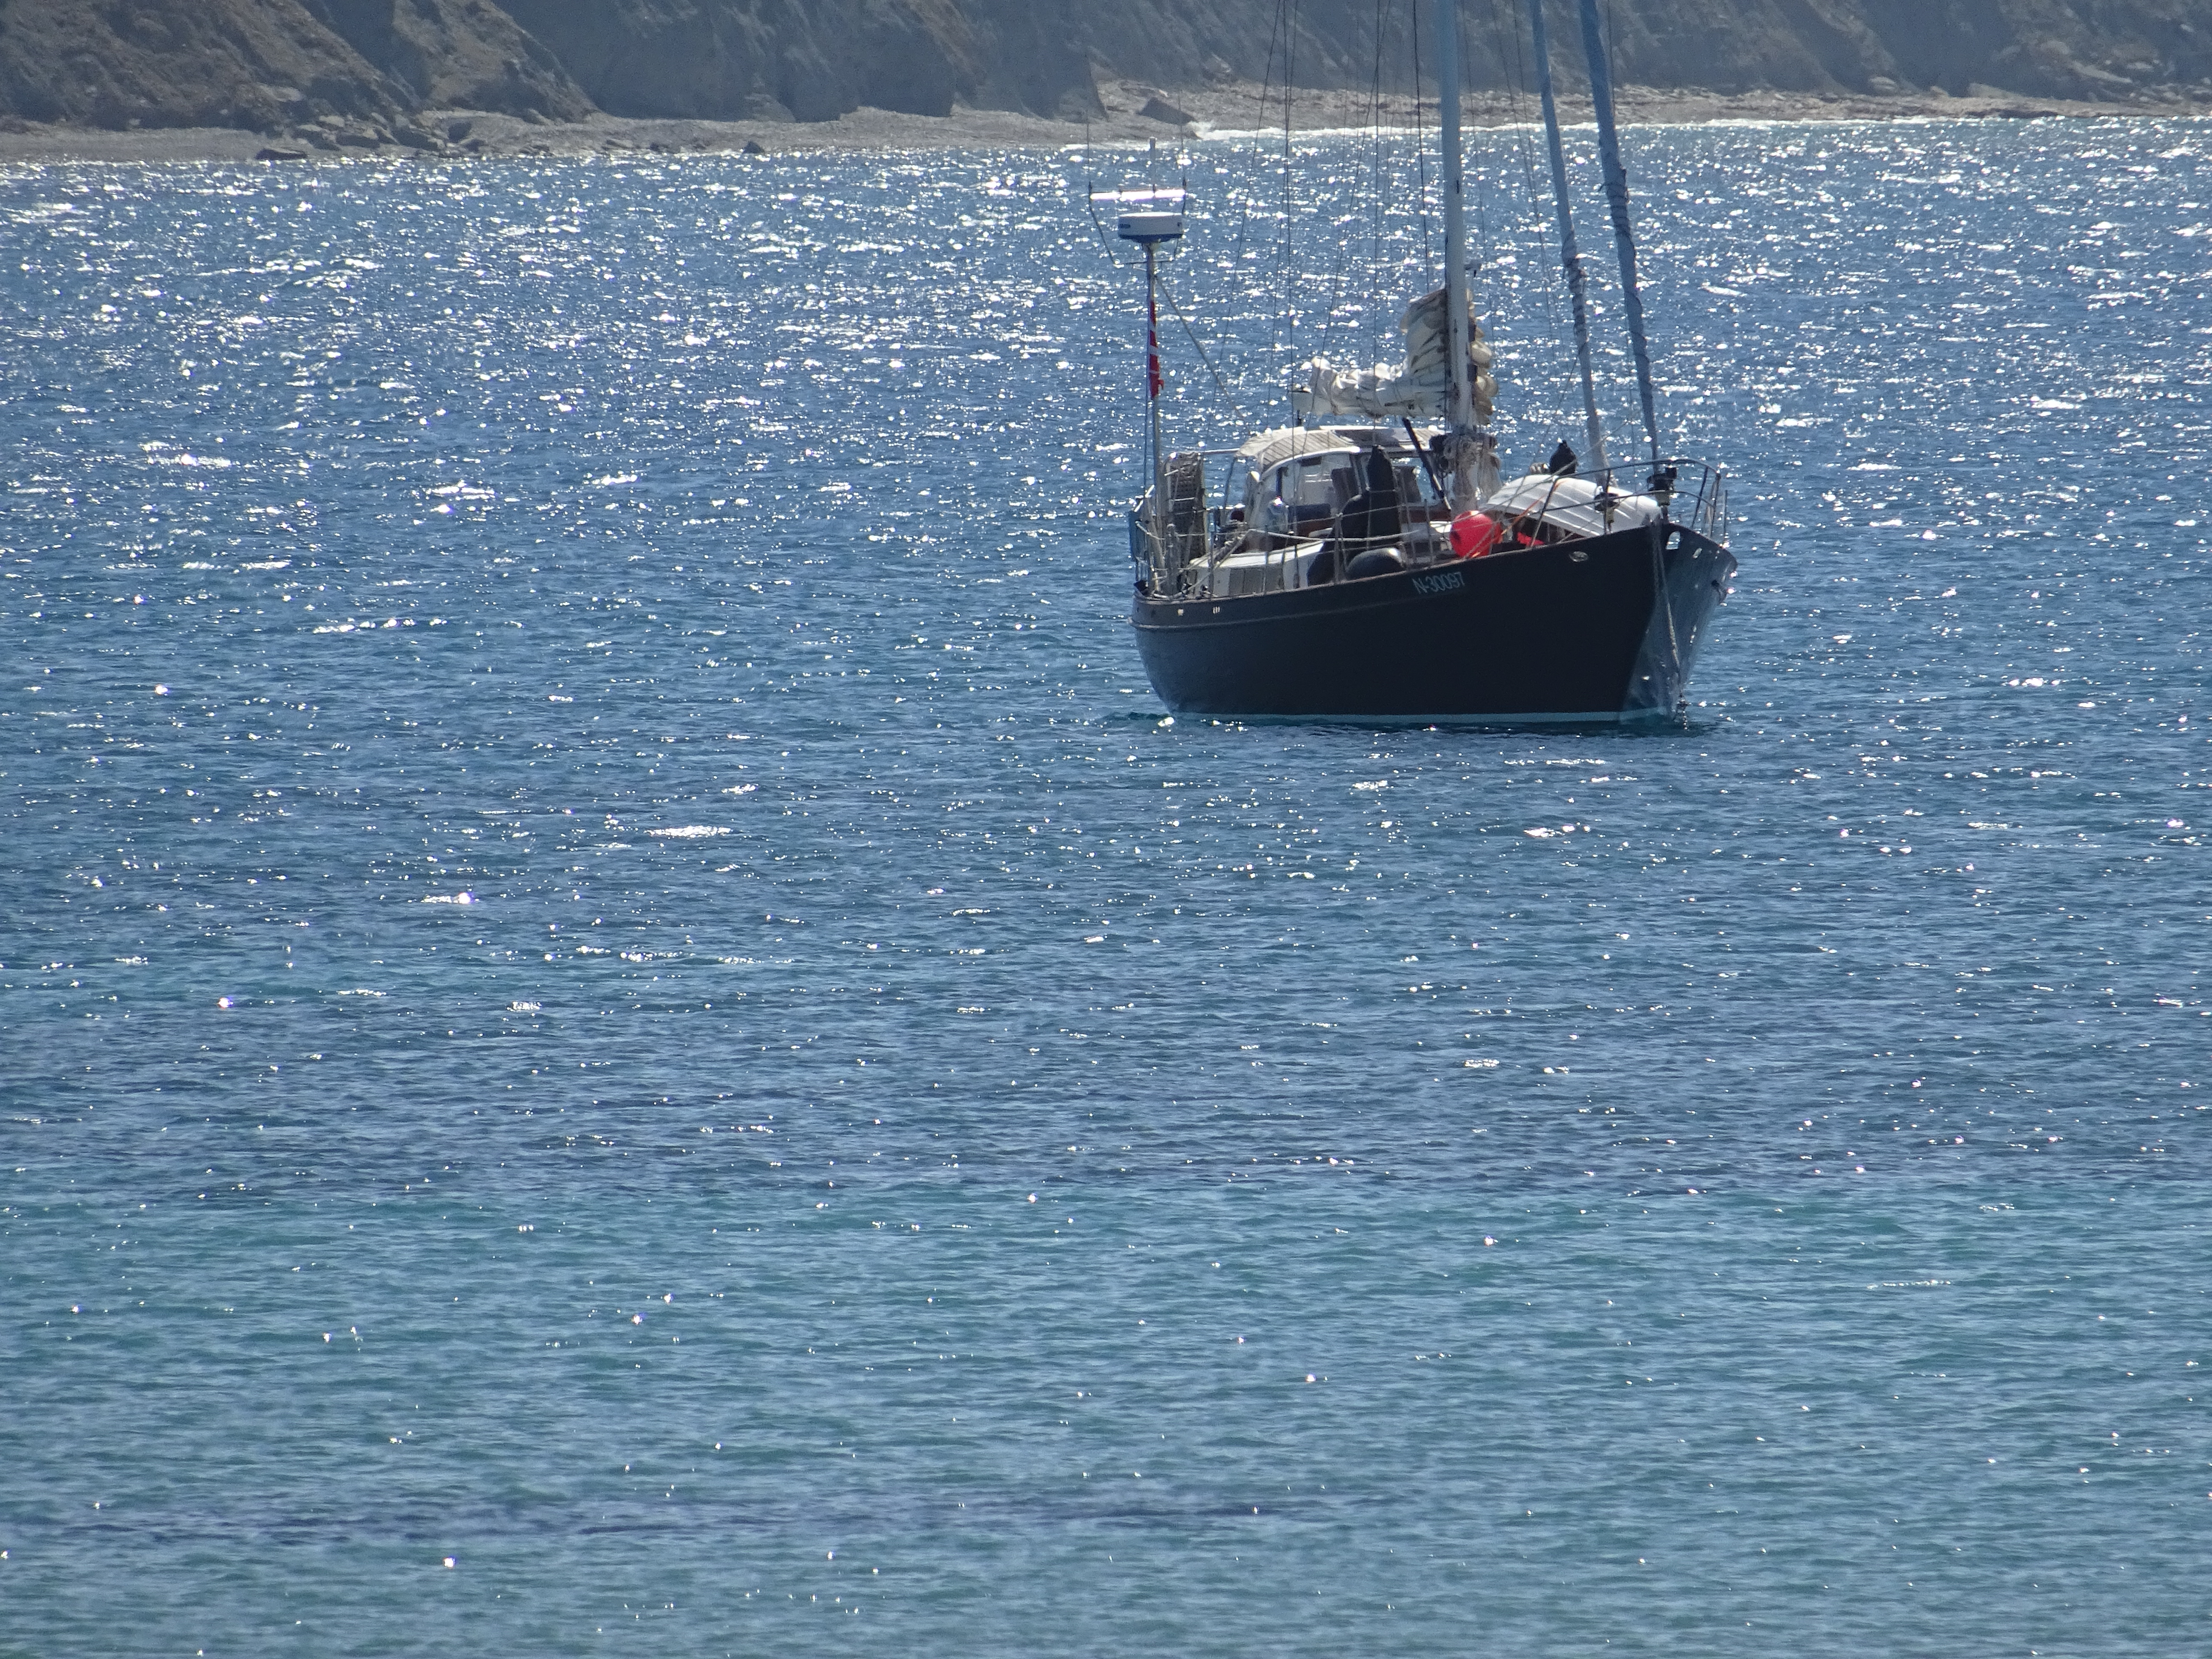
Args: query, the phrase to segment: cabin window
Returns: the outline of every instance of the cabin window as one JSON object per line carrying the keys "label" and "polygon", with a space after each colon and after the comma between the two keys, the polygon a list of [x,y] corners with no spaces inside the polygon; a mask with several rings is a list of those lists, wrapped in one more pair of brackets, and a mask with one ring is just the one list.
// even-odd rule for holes
{"label": "cabin window", "polygon": [[1278,468],[1275,476],[1275,491],[1286,504],[1296,507],[1332,507],[1340,504],[1335,500],[1333,475],[1337,457],[1309,457]]}

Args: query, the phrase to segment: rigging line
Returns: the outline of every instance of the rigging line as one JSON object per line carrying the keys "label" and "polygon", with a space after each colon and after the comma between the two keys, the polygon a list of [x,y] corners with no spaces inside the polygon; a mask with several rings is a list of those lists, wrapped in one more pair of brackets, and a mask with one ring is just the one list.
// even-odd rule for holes
{"label": "rigging line", "polygon": [[1603,474],[1608,468],[1594,380],[1585,283],[1575,235],[1542,0],[1528,0],[1533,57],[1537,73],[1559,238],[1562,268],[1571,304],[1577,362],[1585,416],[1586,439],[1595,472]]}
{"label": "rigging line", "polygon": [[[1263,70],[1263,81],[1258,97],[1253,149],[1253,178],[1248,189],[1239,195],[1239,219],[1231,258],[1231,271],[1243,276],[1245,242],[1252,202],[1256,198],[1261,149],[1257,135],[1264,133],[1267,124],[1267,104],[1272,87],[1281,15],[1279,0]],[[1255,283],[1249,279],[1243,283],[1243,297],[1249,305]]]}
{"label": "rigging line", "polygon": [[[1352,255],[1350,237],[1340,235],[1334,239],[1334,260],[1329,306],[1324,313],[1320,338],[1316,349],[1316,356],[1325,358],[1329,337],[1337,313],[1341,308],[1346,264]],[[1330,227],[1334,230],[1350,222],[1354,216],[1346,216]]]}
{"label": "rigging line", "polygon": [[[1501,59],[1510,56],[1513,70],[1506,88],[1509,108],[1513,117],[1513,140],[1521,163],[1529,206],[1540,222],[1544,195],[1537,179],[1531,128],[1524,98],[1533,76],[1522,52],[1519,29],[1504,22],[1506,0],[1492,0],[1492,24],[1501,41]],[[1547,283],[1538,283],[1534,287],[1544,324],[1539,336],[1546,360],[1546,374],[1556,383],[1564,380],[1565,369],[1553,360],[1565,333],[1557,295]]]}
{"label": "rigging line", "polygon": [[[1487,213],[1489,190],[1479,188],[1472,194],[1477,246],[1486,250],[1493,245]],[[1486,295],[1494,291],[1493,262],[1483,258],[1475,271],[1480,276]],[[1472,168],[1473,176],[1479,180],[1488,181],[1490,170],[1496,163],[1485,148],[1485,165]],[[1470,58],[1463,68],[1463,85],[1474,85]]]}
{"label": "rigging line", "polygon": [[[1525,187],[1535,191],[1535,173],[1530,165],[1522,90],[1527,73],[1520,58],[1520,39],[1501,22],[1507,0],[1491,0],[1491,32],[1500,67],[1507,122],[1498,144],[1498,191],[1502,206],[1500,241],[1510,256],[1510,301],[1500,291],[1500,315],[1507,302],[1513,306],[1513,324],[1520,331],[1512,348],[1522,388],[1533,398],[1540,385],[1550,385],[1556,374],[1550,357],[1559,337],[1559,317],[1551,303],[1551,289],[1537,285],[1534,297],[1520,256],[1526,249],[1526,228],[1520,215],[1520,200],[1510,185],[1516,158]],[[1497,265],[1502,290],[1506,283],[1506,264]],[[1523,418],[1538,418],[1522,406]]]}
{"label": "rigging line", "polygon": [[[1413,51],[1414,125],[1424,293],[1436,287],[1431,236],[1425,131],[1422,118],[1419,0],[1409,0],[1409,24]],[[1439,0],[1443,3],[1455,3],[1455,0]]]}
{"label": "rigging line", "polygon": [[[1480,266],[1484,315],[1489,318],[1493,349],[1503,349],[1504,316],[1511,295],[1505,272],[1518,270],[1517,257],[1510,267],[1502,261],[1504,256],[1513,254],[1516,249],[1510,192],[1504,189],[1511,139],[1510,132],[1504,139],[1486,139],[1484,149],[1486,165],[1475,173],[1480,183],[1474,199],[1481,247],[1498,250],[1500,257],[1484,258]],[[1509,52],[1500,46],[1497,58],[1509,118],[1514,112]],[[1493,228],[1489,213],[1491,197],[1496,193],[1504,205],[1502,222]],[[1497,0],[1493,0],[1492,27],[1495,33]]]}
{"label": "rigging line", "polygon": [[1366,324],[1366,362],[1374,362],[1376,352],[1373,289],[1379,289],[1382,276],[1383,191],[1382,184],[1382,156],[1381,83],[1382,56],[1383,0],[1376,0],[1372,28],[1373,58],[1370,105],[1371,166],[1370,197],[1372,232],[1370,260],[1370,300],[1364,310]]}
{"label": "rigging line", "polygon": [[[1316,356],[1324,358],[1337,316],[1341,308],[1347,264],[1357,258],[1357,236],[1346,232],[1347,226],[1356,232],[1358,216],[1356,210],[1332,220],[1328,228],[1331,234],[1329,243],[1333,261],[1329,303],[1323,314],[1320,337],[1316,348]],[[1317,185],[1316,206],[1320,200]]]}
{"label": "rigging line", "polygon": [[[1465,89],[1473,83],[1471,70],[1471,32],[1455,32],[1458,47],[1458,70],[1457,82],[1464,96]],[[1477,250],[1466,254],[1468,275],[1480,274],[1486,268],[1479,245]],[[1465,207],[1467,165],[1464,152],[1462,160],[1462,213]],[[1478,191],[1476,214],[1479,230],[1486,222],[1480,194]]]}
{"label": "rigging line", "polygon": [[[1243,302],[1243,310],[1252,310],[1252,299],[1262,290],[1265,279],[1257,262],[1245,273],[1245,228],[1252,217],[1252,204],[1259,200],[1265,171],[1265,137],[1267,133],[1267,97],[1274,89],[1274,52],[1283,39],[1283,6],[1286,0],[1276,0],[1273,21],[1267,29],[1267,62],[1259,81],[1259,105],[1252,114],[1252,172],[1237,211],[1237,252],[1232,255],[1234,278],[1230,285]],[[1264,312],[1270,312],[1270,328],[1267,331],[1267,349],[1273,353],[1283,340],[1283,319],[1274,313],[1274,305],[1267,305]]]}
{"label": "rigging line", "polygon": [[1581,15],[1599,139],[1601,164],[1621,274],[1623,306],[1629,328],[1640,402],[1650,447],[1651,465],[1656,472],[1660,455],[1655,397],[1643,305],[1638,281],[1635,246],[1630,220],[1626,178],[1620,156],[1614,113],[1609,59],[1600,29],[1596,0],[1581,0]]}
{"label": "rigging line", "polygon": [[1158,291],[1166,301],[1171,313],[1182,326],[1200,360],[1206,368],[1233,418],[1241,428],[1244,418],[1235,398],[1198,336],[1177,304],[1171,290],[1163,277],[1158,283]]}
{"label": "rigging line", "polygon": [[1297,0],[1283,0],[1283,10],[1287,20],[1285,30],[1285,58],[1283,200],[1283,255],[1284,301],[1282,310],[1285,355],[1293,362],[1296,358],[1297,318],[1292,309],[1295,277],[1294,258],[1292,105],[1295,76]]}
{"label": "rigging line", "polygon": [[1086,118],[1084,123],[1085,181],[1085,203],[1099,240],[1102,255],[1118,270],[1119,259],[1114,250],[1114,240],[1108,236],[1096,205],[1095,180],[1091,173],[1089,123]]}

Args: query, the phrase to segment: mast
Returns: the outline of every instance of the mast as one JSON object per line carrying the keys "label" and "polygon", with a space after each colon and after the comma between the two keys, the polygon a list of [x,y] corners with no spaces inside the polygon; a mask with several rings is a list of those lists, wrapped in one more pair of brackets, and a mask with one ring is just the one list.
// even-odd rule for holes
{"label": "mast", "polygon": [[1452,507],[1455,512],[1473,504],[1474,462],[1473,395],[1470,381],[1464,188],[1462,157],[1458,0],[1438,0],[1439,91],[1444,193],[1447,332],[1451,368],[1451,425],[1454,440]]}
{"label": "mast", "polygon": [[1654,392],[1629,213],[1626,179],[1620,153],[1608,63],[1595,0],[1581,0],[1580,15],[1599,138],[1603,184],[1608,203],[1621,276],[1625,312],[1629,327],[1642,409],[1655,474],[1660,461]]}
{"label": "mast", "polygon": [[1564,270],[1571,300],[1574,335],[1586,421],[1587,441],[1594,471],[1603,474],[1609,467],[1595,394],[1584,273],[1581,265],[1571,212],[1562,142],[1555,101],[1543,0],[1528,0],[1540,94],[1547,142]]}

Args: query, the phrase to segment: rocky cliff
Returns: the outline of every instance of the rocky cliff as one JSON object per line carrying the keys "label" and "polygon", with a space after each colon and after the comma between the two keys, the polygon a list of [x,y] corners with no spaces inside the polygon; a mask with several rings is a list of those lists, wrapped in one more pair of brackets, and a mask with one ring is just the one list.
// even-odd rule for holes
{"label": "rocky cliff", "polygon": [[948,115],[956,104],[1077,117],[1097,108],[1089,59],[1053,19],[1058,9],[1036,0],[503,0],[509,15],[551,49],[605,111],[625,116],[820,121],[865,106],[915,114]]}
{"label": "rocky cliff", "polygon": [[[273,131],[348,118],[393,125],[422,110],[480,109],[556,122],[589,114],[817,123],[862,106],[937,116],[962,106],[1073,119],[1099,113],[1098,76],[1138,78],[1168,89],[1237,80],[1324,88],[1395,88],[1433,84],[1433,54],[1410,33],[1404,8],[1364,0],[0,0],[0,118],[99,127],[214,125]],[[1987,91],[2122,103],[2158,94],[2212,96],[2212,14],[2202,0],[1608,0],[1617,76],[1625,83],[1738,92],[1763,87],[1799,92]],[[1528,46],[1520,0],[1462,0],[1470,88],[1525,82]],[[1580,52],[1571,0],[1547,0],[1565,72],[1578,76]]]}
{"label": "rocky cliff", "polygon": [[[1736,92],[1761,88],[1815,93],[1938,89],[1961,97],[1977,84],[2037,97],[2111,102],[2148,89],[2203,88],[2212,83],[2212,9],[2201,0],[1606,0],[1615,75],[1623,83]],[[1411,39],[1407,6],[1387,7],[1378,41],[1376,8],[1367,0],[1306,0],[1291,9],[1272,0],[1216,0],[1200,5],[1170,0],[1104,0],[1069,18],[1071,33],[1104,68],[1174,88],[1212,76],[1324,88],[1370,86],[1379,60],[1385,87],[1411,85],[1416,51],[1432,59],[1428,40]],[[1462,0],[1466,84],[1476,88],[1526,83],[1528,42],[1524,0]],[[1546,0],[1554,54],[1569,74],[1581,74],[1581,34],[1575,0]],[[1423,62],[1422,82],[1433,86],[1434,63]]]}

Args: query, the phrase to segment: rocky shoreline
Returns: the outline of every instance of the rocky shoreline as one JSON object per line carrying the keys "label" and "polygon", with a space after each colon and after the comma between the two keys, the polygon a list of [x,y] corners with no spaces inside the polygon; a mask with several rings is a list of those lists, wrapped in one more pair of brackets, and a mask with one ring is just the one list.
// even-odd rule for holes
{"label": "rocky shoreline", "polygon": [[[1139,82],[1100,81],[1103,117],[1083,124],[1008,112],[957,107],[947,116],[915,115],[864,107],[829,121],[652,119],[593,113],[572,122],[475,110],[426,110],[398,122],[332,116],[274,133],[211,127],[104,129],[10,121],[0,133],[0,163],[321,162],[372,159],[439,161],[550,156],[953,149],[1053,149],[1085,143],[1116,146],[1284,129],[1282,91],[1236,80],[1165,94]],[[1856,122],[1965,120],[2208,118],[2212,103],[2197,88],[2152,90],[2117,104],[2031,98],[1984,87],[1957,98],[1934,92],[1829,94],[1763,90],[1735,94],[1624,85],[1618,93],[1621,118],[1630,125],[1676,125],[1726,122]],[[1401,95],[1299,89],[1290,102],[1293,132],[1435,124],[1436,105]],[[1526,94],[1480,91],[1464,100],[1462,118],[1474,128],[1517,125],[1534,119],[1534,100]],[[1587,119],[1587,105],[1563,100],[1564,119]]]}

